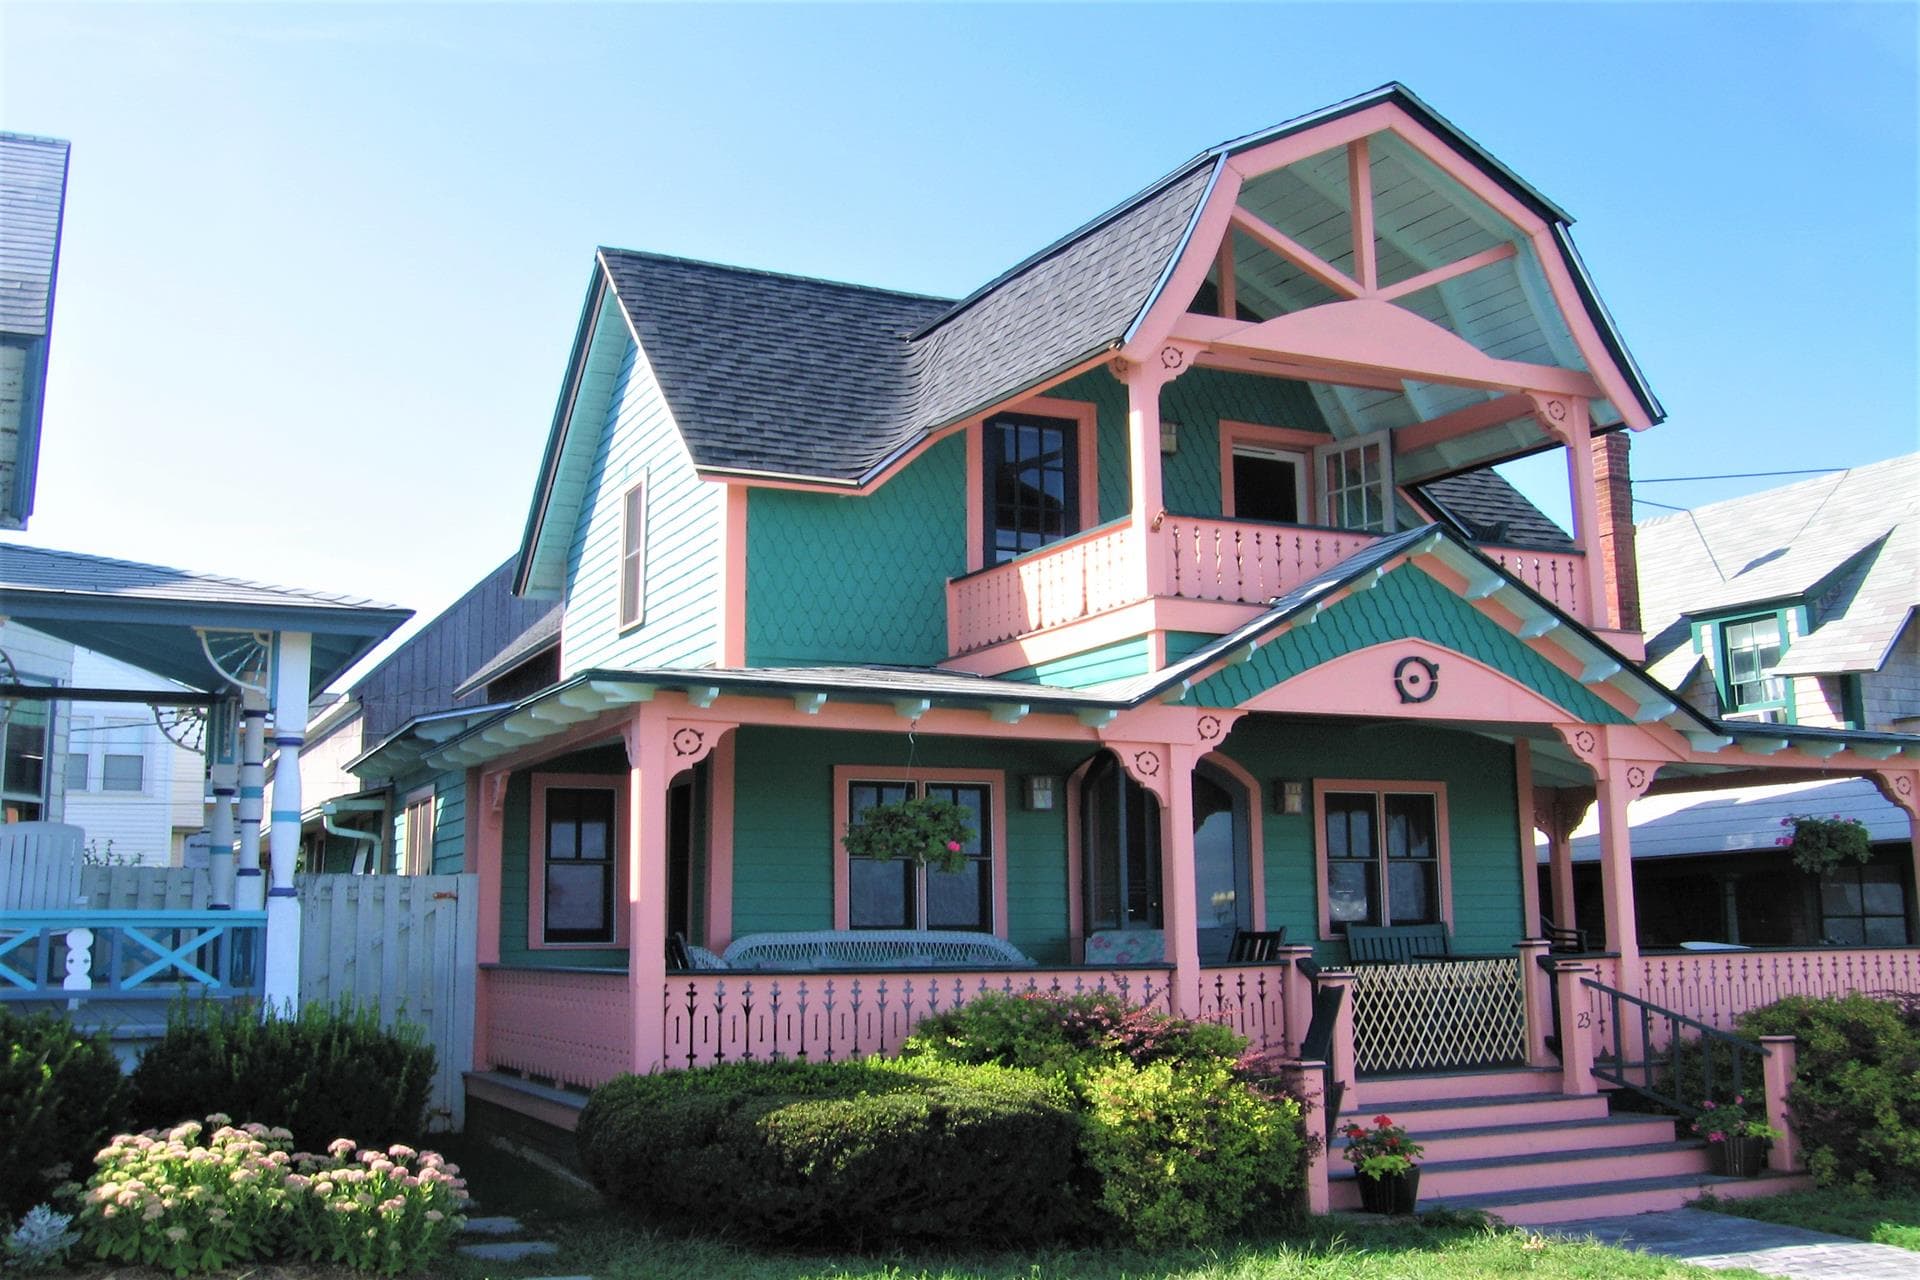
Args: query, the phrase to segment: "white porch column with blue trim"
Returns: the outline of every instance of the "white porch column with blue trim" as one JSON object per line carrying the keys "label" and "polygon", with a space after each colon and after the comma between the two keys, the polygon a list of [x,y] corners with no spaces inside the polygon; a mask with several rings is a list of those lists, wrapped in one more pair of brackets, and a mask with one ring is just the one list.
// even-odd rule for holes
{"label": "white porch column with blue trim", "polygon": [[300,758],[308,712],[311,659],[311,635],[289,631],[276,635],[272,685],[277,758],[269,830],[269,867],[271,882],[266,898],[267,922],[264,994],[270,1007],[289,1013],[298,1008],[301,918],[293,877],[298,852],[302,809]]}
{"label": "white porch column with blue trim", "polygon": [[266,894],[259,854],[264,791],[265,725],[268,707],[265,690],[250,686],[244,688],[242,710],[240,780],[238,804],[239,838],[234,905],[243,910],[262,910],[265,904]]}
{"label": "white porch column with blue trim", "polygon": [[239,707],[232,699],[219,699],[209,709],[205,743],[211,800],[208,822],[209,863],[212,909],[223,910],[232,908],[235,891],[234,836],[234,806],[238,784],[237,724]]}

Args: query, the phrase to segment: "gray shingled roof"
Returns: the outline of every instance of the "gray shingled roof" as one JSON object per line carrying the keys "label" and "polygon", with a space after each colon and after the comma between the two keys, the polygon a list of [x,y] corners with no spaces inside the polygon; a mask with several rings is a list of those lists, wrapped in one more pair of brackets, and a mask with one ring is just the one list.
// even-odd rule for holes
{"label": "gray shingled roof", "polygon": [[[1846,814],[1864,821],[1874,842],[1907,842],[1912,836],[1907,814],[1882,796],[1869,778],[1838,778],[1747,787],[1736,790],[1653,795],[1633,802],[1630,813],[1633,855],[1636,859],[1776,850],[1782,819],[1795,814]],[[1600,855],[1597,817],[1591,812],[1573,834],[1572,855],[1577,862],[1597,861]],[[1539,860],[1546,861],[1546,845],[1536,840]]]}
{"label": "gray shingled roof", "polygon": [[69,149],[69,144],[63,140],[0,132],[0,332],[35,337],[47,336],[51,322]]}
{"label": "gray shingled roof", "polygon": [[1050,377],[1117,343],[1144,307],[1192,219],[1211,170],[1201,166],[1103,224],[1022,268],[989,293],[960,307],[949,300],[608,248],[599,253],[610,283],[651,364],[697,465],[707,469],[769,472],[857,483],[923,435]]}
{"label": "gray shingled roof", "polygon": [[1511,546],[1559,550],[1574,549],[1573,539],[1492,468],[1483,468],[1419,485],[1420,492],[1435,501],[1473,540]]}
{"label": "gray shingled roof", "polygon": [[1793,643],[1778,670],[1800,674],[1874,670],[1881,664],[1920,600],[1920,453],[1916,453],[1647,521],[1635,527],[1640,585],[1651,662],[1661,662],[1690,641],[1685,619],[1805,597],[1819,589],[1811,634]]}
{"label": "gray shingled roof", "polygon": [[236,578],[79,553],[0,542],[0,601],[26,621],[19,607],[26,594],[195,603],[235,604],[287,608],[407,612],[399,607],[359,597],[263,584]]}

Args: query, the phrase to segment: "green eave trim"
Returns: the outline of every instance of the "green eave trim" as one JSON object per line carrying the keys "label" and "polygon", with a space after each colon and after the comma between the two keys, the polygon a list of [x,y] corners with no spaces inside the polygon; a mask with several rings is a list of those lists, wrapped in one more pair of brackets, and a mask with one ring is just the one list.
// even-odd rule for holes
{"label": "green eave trim", "polygon": [[1630,719],[1418,568],[1404,564],[1387,573],[1375,587],[1349,595],[1325,610],[1312,623],[1297,622],[1281,635],[1261,646],[1248,662],[1223,668],[1194,686],[1188,701],[1207,706],[1226,708],[1242,705],[1270,688],[1326,662],[1383,643],[1413,638],[1439,644],[1513,677],[1582,723],[1627,724]]}

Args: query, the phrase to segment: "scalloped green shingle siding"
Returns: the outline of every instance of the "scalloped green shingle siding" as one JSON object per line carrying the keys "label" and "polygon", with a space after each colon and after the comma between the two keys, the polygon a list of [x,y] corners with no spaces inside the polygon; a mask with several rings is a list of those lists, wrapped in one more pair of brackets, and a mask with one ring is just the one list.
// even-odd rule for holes
{"label": "scalloped green shingle siding", "polygon": [[[644,355],[628,340],[587,480],[587,496],[569,549],[566,608],[563,624],[563,677],[594,668],[709,665],[718,659],[719,532],[723,487],[699,480]],[[644,475],[647,485],[644,624],[622,635],[618,621],[622,512],[625,494]]]}
{"label": "scalloped green shingle siding", "polygon": [[856,662],[931,665],[947,658],[945,581],[966,571],[965,443],[957,434],[938,443],[871,494],[863,497],[755,487],[748,498],[746,660],[750,666],[783,666]]}
{"label": "scalloped green shingle siding", "polygon": [[[1257,717],[1241,721],[1227,740],[1226,753],[1267,786],[1270,779],[1366,779],[1440,782],[1446,784],[1455,949],[1462,953],[1508,954],[1521,935],[1520,867],[1512,751],[1509,745],[1471,734],[1408,723],[1351,727],[1318,722]],[[1268,928],[1286,926],[1289,941],[1314,943],[1322,963],[1346,961],[1344,942],[1319,942],[1314,817],[1266,812],[1262,819]]]}
{"label": "scalloped green shingle siding", "polygon": [[[832,873],[838,833],[831,830],[835,763],[905,766],[908,747],[904,734],[870,734],[747,727],[738,730],[734,827],[734,937],[764,931],[827,929],[832,926]],[[1006,795],[1009,940],[1040,963],[1064,963],[1067,958],[1066,816],[1063,799],[1051,812],[1025,811],[1014,791]],[[1054,775],[1064,797],[1064,777],[1088,755],[1086,746],[1009,740],[921,737],[913,754],[918,766],[1004,769],[1008,788],[1017,788],[1026,773]]]}
{"label": "scalloped green shingle siding", "polygon": [[999,679],[1028,681],[1066,687],[1083,688],[1108,681],[1146,674],[1151,667],[1148,640],[1143,636],[1114,643],[1069,656],[1002,674]]}
{"label": "scalloped green shingle siding", "polygon": [[1572,718],[1591,723],[1627,723],[1627,718],[1416,567],[1402,565],[1373,588],[1350,595],[1327,610],[1312,624],[1297,621],[1283,635],[1262,645],[1250,661],[1225,668],[1196,685],[1189,698],[1205,706],[1238,706],[1269,688],[1322,663],[1373,645],[1401,639],[1426,639],[1511,675],[1570,714]]}
{"label": "scalloped green shingle siding", "polygon": [[[1204,516],[1218,515],[1222,512],[1218,422],[1223,419],[1325,432],[1327,426],[1309,388],[1303,383],[1211,369],[1194,369],[1166,386],[1162,393],[1162,418],[1180,425],[1177,453],[1163,456],[1163,498],[1168,511]],[[1097,461],[1100,520],[1106,521],[1127,515],[1130,504],[1130,473],[1127,444],[1127,388],[1105,370],[1097,368],[1047,392],[1052,397],[1093,403],[1098,414]]]}

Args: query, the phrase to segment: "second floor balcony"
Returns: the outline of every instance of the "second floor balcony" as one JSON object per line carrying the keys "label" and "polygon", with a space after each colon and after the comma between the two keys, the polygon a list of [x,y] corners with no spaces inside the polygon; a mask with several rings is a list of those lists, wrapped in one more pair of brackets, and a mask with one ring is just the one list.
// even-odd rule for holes
{"label": "second floor balcony", "polygon": [[[1128,519],[1112,521],[947,583],[948,649],[958,657],[1104,615],[1152,599],[1244,607],[1246,617],[1375,542],[1381,535],[1364,531],[1227,518],[1164,514],[1151,523],[1143,540]],[[1479,549],[1557,608],[1592,627],[1584,554],[1574,549],[1555,550],[1484,544]],[[1223,626],[1232,620],[1224,612],[1216,621]]]}

